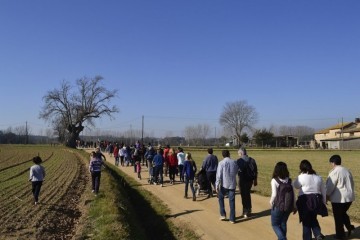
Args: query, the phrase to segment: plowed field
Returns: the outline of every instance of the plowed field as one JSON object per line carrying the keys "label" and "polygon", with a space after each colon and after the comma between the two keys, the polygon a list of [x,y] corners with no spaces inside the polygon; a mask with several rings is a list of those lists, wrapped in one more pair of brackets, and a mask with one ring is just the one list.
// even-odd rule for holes
{"label": "plowed field", "polygon": [[[85,189],[87,182],[87,177],[85,163],[81,160],[81,156],[75,151],[60,147],[38,146],[18,146],[0,145],[0,222],[0,239],[71,239],[77,222],[81,216],[81,212],[78,206],[80,200],[81,194]],[[33,197],[31,191],[31,183],[28,181],[29,177],[29,169],[33,164],[31,158],[38,155],[41,157],[46,171],[46,176],[41,189],[39,201],[40,205],[34,205]]]}

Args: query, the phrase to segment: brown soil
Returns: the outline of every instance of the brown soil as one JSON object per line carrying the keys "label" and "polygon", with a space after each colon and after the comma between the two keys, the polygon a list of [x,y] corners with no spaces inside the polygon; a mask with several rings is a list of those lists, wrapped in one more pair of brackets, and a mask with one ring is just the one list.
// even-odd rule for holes
{"label": "brown soil", "polygon": [[[82,212],[81,207],[81,198],[89,181],[87,171],[84,161],[80,159],[81,157],[76,155],[76,159],[71,159],[72,163],[64,168],[62,167],[57,170],[47,169],[48,175],[44,182],[40,195],[40,204],[34,205],[33,199],[31,193],[31,183],[21,183],[21,186],[15,186],[14,193],[7,197],[13,200],[12,204],[4,208],[0,217],[0,239],[34,239],[38,240],[47,239],[72,239]],[[28,171],[18,176],[23,179],[27,179]],[[52,156],[45,161],[53,161]],[[72,169],[67,171],[63,169]],[[66,175],[70,173],[73,175]]]}

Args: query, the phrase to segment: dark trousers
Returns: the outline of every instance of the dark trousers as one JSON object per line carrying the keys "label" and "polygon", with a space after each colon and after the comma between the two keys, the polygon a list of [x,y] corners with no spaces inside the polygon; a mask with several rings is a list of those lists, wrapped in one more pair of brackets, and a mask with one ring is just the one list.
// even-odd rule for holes
{"label": "dark trousers", "polygon": [[42,185],[42,181],[33,181],[32,184],[32,191],[34,198],[35,202],[38,202],[39,195],[41,188]]}
{"label": "dark trousers", "polygon": [[101,172],[99,171],[97,172],[93,172],[91,173],[92,179],[92,190],[97,194],[99,191],[100,182],[101,176]]}
{"label": "dark trousers", "polygon": [[251,193],[252,181],[240,181],[239,185],[240,193],[242,201],[243,209],[243,214],[250,214],[251,212],[252,207],[251,198]]}
{"label": "dark trousers", "polygon": [[180,181],[183,182],[184,182],[184,177],[182,173],[183,171],[183,165],[178,165],[179,171],[178,170],[180,177]]}
{"label": "dark trousers", "polygon": [[353,202],[349,202],[347,203],[332,203],[333,214],[335,222],[336,237],[341,238],[345,236],[344,228],[344,224],[347,229],[347,230],[351,229],[351,225],[349,216],[348,216],[347,212],[350,207],[352,203]]}
{"label": "dark trousers", "polygon": [[176,169],[178,168],[175,166],[169,166],[169,175],[170,181],[175,181]]}
{"label": "dark trousers", "polygon": [[208,182],[208,188],[207,186],[208,191],[208,195],[211,196],[213,195],[212,185],[213,185],[215,189],[216,173],[217,172],[210,171],[208,172],[206,172],[206,174]]}
{"label": "dark trousers", "polygon": [[321,229],[319,223],[317,219],[317,212],[315,211],[308,211],[304,214],[303,215],[302,223],[303,229],[303,240],[311,240],[312,238],[312,233],[316,239],[319,236],[321,236]]}
{"label": "dark trousers", "polygon": [[[155,166],[153,170],[154,172],[155,180],[156,184],[158,182],[161,184],[163,184],[163,166],[161,165],[157,165],[159,166]],[[160,180],[158,180],[159,178],[160,176]]]}

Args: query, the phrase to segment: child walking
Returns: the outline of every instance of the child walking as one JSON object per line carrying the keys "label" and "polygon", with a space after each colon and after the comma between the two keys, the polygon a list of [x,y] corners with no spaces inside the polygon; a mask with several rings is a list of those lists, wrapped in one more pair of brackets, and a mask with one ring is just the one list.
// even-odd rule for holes
{"label": "child walking", "polygon": [[192,158],[191,153],[187,153],[186,155],[186,159],[184,163],[183,172],[181,173],[184,177],[185,181],[185,193],[184,198],[188,198],[188,187],[190,183],[190,188],[192,192],[192,196],[193,201],[196,201],[196,198],[194,186],[193,186],[195,174],[197,170],[196,164],[195,163]]}
{"label": "child walking", "polygon": [[140,161],[137,161],[135,162],[136,166],[136,170],[138,178],[141,180],[141,166]]}
{"label": "child walking", "polygon": [[45,168],[39,164],[43,163],[42,162],[42,159],[38,156],[37,156],[33,158],[33,162],[36,163],[30,169],[30,176],[29,181],[33,182],[32,183],[32,191],[34,198],[34,203],[36,206],[39,202],[39,195],[41,187],[45,177]]}
{"label": "child walking", "polygon": [[103,162],[101,158],[98,158],[95,152],[93,152],[91,153],[91,157],[92,157],[90,161],[89,170],[91,174],[92,180],[92,192],[96,195],[98,194],[99,190],[101,175],[101,167],[103,166]]}

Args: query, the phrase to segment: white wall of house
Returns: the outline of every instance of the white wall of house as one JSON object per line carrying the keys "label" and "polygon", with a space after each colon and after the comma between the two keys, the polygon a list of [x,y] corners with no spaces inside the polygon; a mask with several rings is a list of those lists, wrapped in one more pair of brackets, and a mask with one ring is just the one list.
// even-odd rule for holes
{"label": "white wall of house", "polygon": [[340,149],[340,141],[328,141],[328,149]]}

